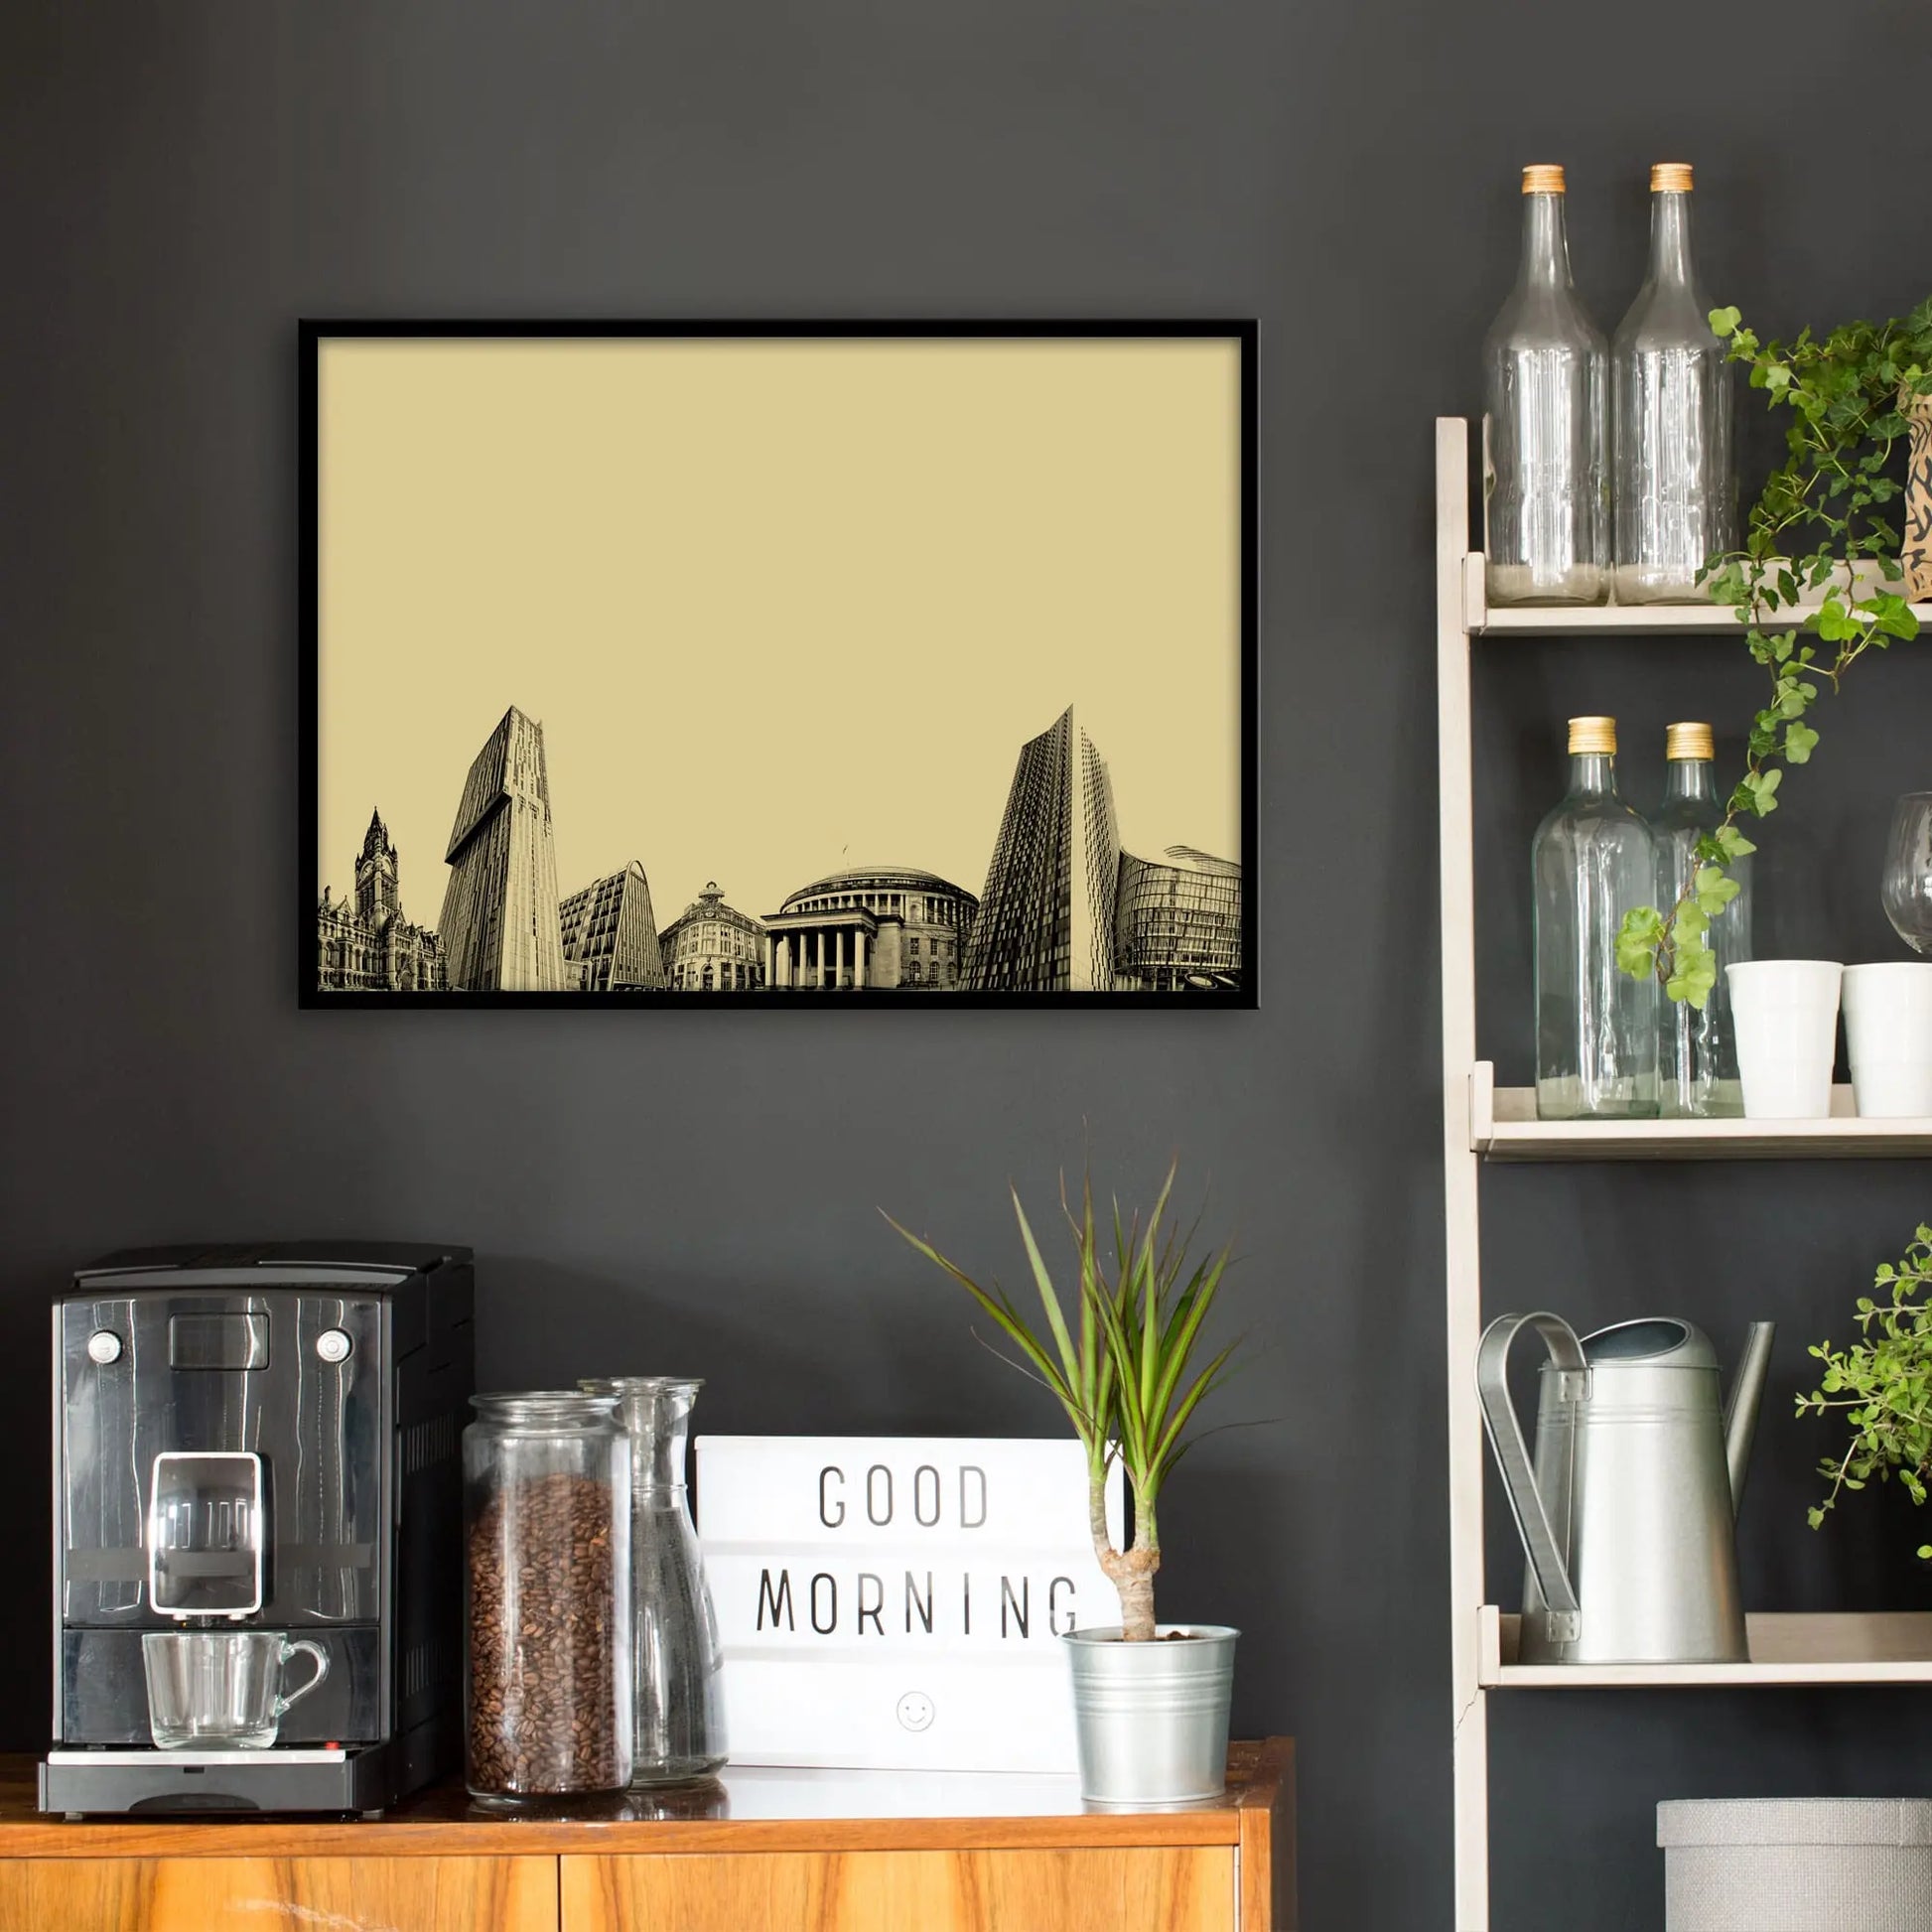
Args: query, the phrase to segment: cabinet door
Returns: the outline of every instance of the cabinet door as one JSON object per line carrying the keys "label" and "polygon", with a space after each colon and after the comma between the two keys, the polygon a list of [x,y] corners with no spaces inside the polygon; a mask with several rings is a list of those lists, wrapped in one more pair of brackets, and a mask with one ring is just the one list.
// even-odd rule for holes
{"label": "cabinet door", "polygon": [[418,1858],[271,1860],[210,1858],[153,1860],[19,1859],[0,1862],[0,1932],[557,1932],[557,1863],[551,1858]]}
{"label": "cabinet door", "polygon": [[1234,1856],[1230,1847],[1009,1851],[567,1857],[562,1860],[562,1932],[748,1932],[751,1927],[792,1932],[1119,1932],[1124,1926],[1161,1927],[1163,1932],[1235,1932]]}

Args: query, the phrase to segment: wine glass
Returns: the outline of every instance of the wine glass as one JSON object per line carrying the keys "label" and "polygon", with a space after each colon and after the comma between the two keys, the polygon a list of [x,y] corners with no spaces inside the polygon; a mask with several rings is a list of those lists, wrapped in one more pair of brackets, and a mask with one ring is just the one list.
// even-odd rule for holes
{"label": "wine glass", "polygon": [[1882,885],[1882,903],[1887,916],[1898,935],[1920,954],[1932,955],[1932,792],[1907,793],[1897,800],[1888,837]]}

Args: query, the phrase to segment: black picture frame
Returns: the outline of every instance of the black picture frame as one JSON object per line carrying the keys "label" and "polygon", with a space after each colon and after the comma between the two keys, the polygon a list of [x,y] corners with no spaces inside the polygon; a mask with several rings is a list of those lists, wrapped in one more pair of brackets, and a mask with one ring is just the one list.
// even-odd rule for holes
{"label": "black picture frame", "polygon": [[[732,1012],[751,1008],[930,1011],[934,1008],[1255,1010],[1260,1002],[1255,870],[1258,851],[1257,662],[1258,658],[1257,546],[1258,323],[1251,319],[813,320],[807,321],[305,318],[298,325],[298,443],[299,646],[297,938],[298,1005],[304,1010],[611,1009]],[[320,985],[314,875],[319,833],[321,742],[320,372],[325,346],[344,340],[564,341],[632,339],[690,341],[1225,341],[1237,349],[1239,366],[1239,802],[1242,886],[1240,983],[1174,990],[1015,990],[843,988],[816,1002],[799,989],[770,987],[729,992],[658,990],[356,990]]]}

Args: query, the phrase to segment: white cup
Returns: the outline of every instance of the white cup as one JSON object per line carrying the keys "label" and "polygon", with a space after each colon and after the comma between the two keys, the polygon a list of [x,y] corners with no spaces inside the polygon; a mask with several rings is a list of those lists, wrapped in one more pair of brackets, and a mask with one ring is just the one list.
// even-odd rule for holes
{"label": "white cup", "polygon": [[1858,1110],[1861,1117],[1932,1117],[1932,960],[1855,965],[1845,969],[1843,994],[1847,1043]]}
{"label": "white cup", "polygon": [[1753,1118],[1822,1118],[1830,1115],[1842,966],[1838,961],[1774,960],[1732,964],[1727,972],[1745,1117]]}

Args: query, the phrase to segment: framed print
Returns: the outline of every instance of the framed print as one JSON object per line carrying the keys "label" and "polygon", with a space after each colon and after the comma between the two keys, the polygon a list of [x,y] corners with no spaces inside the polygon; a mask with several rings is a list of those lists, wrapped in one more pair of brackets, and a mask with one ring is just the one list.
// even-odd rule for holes
{"label": "framed print", "polygon": [[817,996],[891,1006],[1255,1004],[1255,329],[1253,323],[669,324],[310,323],[302,325],[303,756],[300,950],[303,1005],[772,1005]]}

